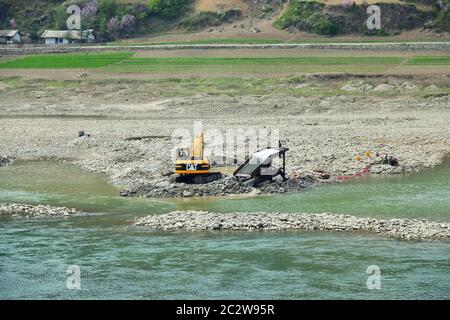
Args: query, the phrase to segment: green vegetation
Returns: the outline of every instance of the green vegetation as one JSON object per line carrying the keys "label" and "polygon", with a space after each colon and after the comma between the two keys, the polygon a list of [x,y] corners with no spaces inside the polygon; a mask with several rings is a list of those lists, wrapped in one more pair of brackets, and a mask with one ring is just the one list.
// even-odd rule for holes
{"label": "green vegetation", "polygon": [[410,59],[407,63],[407,64],[414,65],[450,65],[450,55],[446,55],[448,56],[417,56]]}
{"label": "green vegetation", "polygon": [[[10,20],[14,18],[20,31],[31,39],[36,40],[45,29],[67,30],[66,22],[69,16],[66,11],[69,5],[78,5],[82,10],[82,29],[94,29],[98,41],[106,41],[114,39],[118,30],[120,37],[126,37],[138,34],[147,34],[158,31],[162,28],[167,30],[172,28],[178,23],[171,20],[184,16],[192,11],[193,0],[151,0],[147,3],[143,1],[115,0],[53,0],[49,1],[37,0],[32,1],[32,10],[30,10],[30,2],[26,0],[0,0],[0,29],[10,28]],[[112,29],[113,22],[116,24],[116,28]]]}
{"label": "green vegetation", "polygon": [[[166,32],[181,27],[191,32],[212,26],[217,26],[236,21],[243,16],[238,9],[213,12],[196,12],[193,6],[194,0],[32,0],[32,11],[28,0],[0,0],[0,29],[17,28],[25,35],[25,41],[37,42],[45,29],[65,30],[68,16],[66,10],[69,5],[76,4],[82,8],[82,29],[94,29],[97,41],[104,42],[144,35]],[[450,31],[450,0],[442,0],[432,6],[429,0],[407,0],[410,2],[378,3],[383,13],[382,30],[368,30],[364,24],[367,18],[366,5],[329,5],[321,1],[291,0],[287,9],[274,25],[281,29],[306,31],[311,33],[331,36],[341,34],[354,34],[376,36],[385,36],[396,35],[402,31],[425,27],[441,32]],[[252,8],[252,16],[267,19],[273,16],[281,4],[275,1],[258,1]],[[237,40],[232,43],[244,43]]]}
{"label": "green vegetation", "polygon": [[69,69],[84,68],[101,68],[105,71],[116,72],[213,72],[221,73],[234,72],[252,72],[256,73],[265,72],[302,72],[306,73],[329,72],[347,73],[356,72],[378,73],[386,71],[391,68],[401,66],[450,66],[450,55],[444,56],[415,56],[411,57],[391,56],[311,56],[289,57],[170,57],[134,57],[132,52],[116,52],[112,53],[95,53],[59,54],[28,56],[20,59],[7,61],[0,64],[0,68],[19,69],[52,69],[65,68]]}
{"label": "green vegetation", "polygon": [[116,53],[88,53],[66,54],[35,55],[8,61],[0,64],[0,69],[5,68],[30,69],[34,68],[38,69],[77,68],[96,68],[114,64],[129,58],[133,55],[133,53],[125,52],[120,52]]}
{"label": "green vegetation", "polygon": [[312,1],[294,1],[296,0],[290,2],[289,6],[282,16],[275,22],[275,26],[284,29],[291,27],[299,28],[301,30],[327,35],[333,35],[338,32],[337,27],[333,22],[331,22],[328,15],[321,13],[325,6],[324,3]]}
{"label": "green vegetation", "polygon": [[321,2],[302,0],[291,0],[287,9],[279,19],[273,24],[280,29],[291,29],[326,35],[349,34],[355,34],[375,36],[384,36],[395,35],[404,30],[412,30],[423,26],[434,18],[434,13],[426,10],[422,11],[413,4],[407,3],[378,3],[382,13],[382,29],[369,30],[366,25],[367,17],[367,4],[358,5],[354,3],[346,5],[327,5]]}
{"label": "green vegetation", "polygon": [[436,18],[433,23],[433,27],[439,31],[446,31],[450,32],[450,0],[441,0],[436,9]]}
{"label": "green vegetation", "polygon": [[206,72],[226,73],[228,72],[248,72],[252,73],[269,72],[273,73],[282,72],[303,72],[307,73],[320,72],[380,72],[392,66],[399,65],[404,59],[400,57],[263,57],[259,58],[253,57],[219,58],[201,58],[182,57],[178,58],[135,58],[124,60],[119,63],[106,66],[102,69],[115,72]]}
{"label": "green vegetation", "polygon": [[363,64],[397,64],[401,62],[403,58],[397,57],[260,57],[214,58],[198,58],[185,57],[181,58],[135,58],[122,61],[121,66],[143,66],[164,65],[187,66],[210,65],[295,65],[299,64],[304,65],[340,65]]}
{"label": "green vegetation", "polygon": [[193,0],[149,0],[149,5],[148,3],[149,8],[153,13],[158,14],[162,17],[171,19],[175,18],[179,16],[192,4]]}

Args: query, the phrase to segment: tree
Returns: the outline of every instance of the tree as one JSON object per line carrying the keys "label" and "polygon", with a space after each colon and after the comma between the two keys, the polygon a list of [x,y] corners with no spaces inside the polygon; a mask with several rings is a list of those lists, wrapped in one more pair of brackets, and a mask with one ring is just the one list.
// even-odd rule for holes
{"label": "tree", "polygon": [[121,25],[121,29],[127,34],[132,34],[136,29],[136,20],[135,16],[129,14],[122,17]]}
{"label": "tree", "polygon": [[105,17],[107,20],[112,18],[116,16],[118,7],[116,0],[100,0],[99,6],[98,7],[99,15]]}
{"label": "tree", "polygon": [[[108,26],[111,19],[117,16],[118,5],[115,0],[99,0],[98,10],[97,15],[93,23],[93,27],[96,31],[96,32],[100,39],[104,40],[111,39],[111,37],[115,37],[110,33],[110,27]],[[114,29],[116,27],[110,26]]]}
{"label": "tree", "polygon": [[40,34],[39,27],[35,24],[33,24],[29,35],[33,43],[38,41],[40,38]]}
{"label": "tree", "polygon": [[62,6],[64,5],[59,5],[53,10],[52,15],[54,28],[57,30],[63,30],[67,29],[67,20],[68,16],[66,12],[66,7]]}
{"label": "tree", "polygon": [[121,21],[115,16],[110,19],[107,25],[108,32],[110,37],[114,38],[117,42],[119,39],[119,38],[121,27]]}
{"label": "tree", "polygon": [[81,12],[82,18],[87,19],[93,19],[97,14],[99,10],[99,5],[98,0],[91,0],[84,6]]}
{"label": "tree", "polygon": [[9,12],[11,4],[7,3],[4,3],[0,2],[0,25],[4,24],[2,22],[8,20],[6,20],[9,15]]}
{"label": "tree", "polygon": [[81,11],[81,28],[80,32],[81,36],[81,41],[83,42],[88,40],[89,31],[87,30],[92,29],[97,29],[97,16],[99,9],[99,5],[98,0],[92,0],[88,2],[87,2]]}

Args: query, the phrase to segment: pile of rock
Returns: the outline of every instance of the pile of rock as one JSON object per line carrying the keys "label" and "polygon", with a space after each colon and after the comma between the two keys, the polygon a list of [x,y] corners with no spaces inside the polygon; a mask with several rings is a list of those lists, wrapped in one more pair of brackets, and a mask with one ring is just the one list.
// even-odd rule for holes
{"label": "pile of rock", "polygon": [[13,159],[7,156],[0,156],[0,167],[3,166],[5,166],[11,164],[13,161]]}
{"label": "pile of rock", "polygon": [[69,216],[83,213],[80,211],[72,208],[60,207],[56,207],[45,205],[37,205],[15,204],[10,204],[6,203],[4,204],[0,204],[0,215],[11,215],[16,217],[21,216],[29,217],[48,216]]}
{"label": "pile of rock", "polygon": [[176,211],[160,215],[151,215],[136,219],[134,225],[139,226],[145,226],[160,230],[173,231],[177,230],[186,231],[206,231],[210,230],[243,231],[270,230],[275,231],[292,230],[345,231],[354,231],[373,232],[383,236],[401,239],[416,240],[450,240],[450,222],[435,222],[424,219],[395,219],[383,220],[347,215],[340,215],[327,213],[319,214],[289,213],[217,213],[198,211]]}
{"label": "pile of rock", "polygon": [[246,194],[262,194],[281,193],[299,191],[311,186],[314,182],[309,179],[303,178],[295,180],[282,181],[278,180],[272,181],[267,181],[255,188],[244,183],[241,183],[231,176],[225,176],[221,179],[207,184],[199,184],[177,183],[167,178],[158,180],[150,184],[139,186],[133,189],[128,189],[120,192],[120,196],[130,197],[134,196],[162,198],[167,197],[190,197],[213,196],[220,196]]}

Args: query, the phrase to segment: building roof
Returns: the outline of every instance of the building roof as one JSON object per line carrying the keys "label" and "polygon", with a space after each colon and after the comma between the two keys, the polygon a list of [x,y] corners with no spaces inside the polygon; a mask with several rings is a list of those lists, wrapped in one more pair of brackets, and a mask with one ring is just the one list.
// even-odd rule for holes
{"label": "building roof", "polygon": [[[81,40],[81,31],[77,30],[45,30],[41,37],[42,38],[66,38],[68,37],[73,40]],[[88,34],[87,35],[89,38],[93,37],[93,30],[91,29],[89,30],[84,30],[84,32]],[[86,36],[86,34],[85,36],[84,34],[84,39]]]}
{"label": "building roof", "polygon": [[20,34],[18,30],[0,30],[0,37],[13,37],[18,33]]}

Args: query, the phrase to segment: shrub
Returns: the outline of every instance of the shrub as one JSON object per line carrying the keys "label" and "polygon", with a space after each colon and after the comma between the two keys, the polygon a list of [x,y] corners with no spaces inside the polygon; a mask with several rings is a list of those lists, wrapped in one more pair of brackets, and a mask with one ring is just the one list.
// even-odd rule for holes
{"label": "shrub", "polygon": [[334,35],[338,33],[338,26],[332,21],[331,21],[328,15],[322,12],[325,6],[323,3],[308,1],[296,0],[298,1],[292,1],[284,14],[275,22],[275,25],[283,29],[290,27],[295,27],[301,30],[326,35]]}
{"label": "shrub", "polygon": [[100,0],[100,2],[98,8],[100,16],[105,18],[108,20],[116,16],[117,14],[118,7],[118,3],[114,0]]}
{"label": "shrub", "polygon": [[275,26],[284,29],[301,24],[305,24],[314,14],[320,14],[325,5],[322,3],[312,1],[294,0],[290,2],[290,3],[287,9],[283,15],[275,22]]}
{"label": "shrub", "polygon": [[162,17],[171,19],[179,17],[192,2],[192,0],[149,0],[148,6],[151,11],[152,12]]}
{"label": "shrub", "polygon": [[319,34],[326,35],[336,35],[338,32],[338,28],[336,24],[328,20],[324,17],[322,17],[313,25],[314,27],[314,31]]}
{"label": "shrub", "polygon": [[437,15],[434,21],[433,26],[433,27],[439,31],[450,31],[450,0],[442,0],[440,4],[436,9]]}

